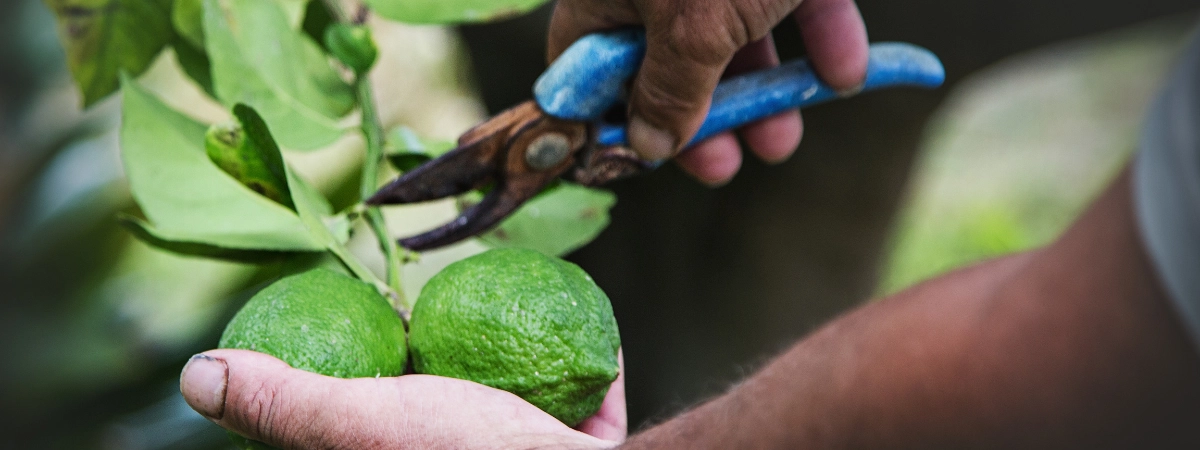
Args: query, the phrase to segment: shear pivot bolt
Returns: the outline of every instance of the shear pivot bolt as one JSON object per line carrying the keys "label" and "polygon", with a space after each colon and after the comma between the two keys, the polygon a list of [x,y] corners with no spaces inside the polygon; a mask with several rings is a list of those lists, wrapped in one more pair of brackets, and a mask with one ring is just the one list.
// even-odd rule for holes
{"label": "shear pivot bolt", "polygon": [[533,169],[539,171],[547,170],[557,166],[569,156],[570,152],[570,143],[567,137],[560,133],[547,133],[540,136],[530,143],[526,150],[525,157],[526,163]]}

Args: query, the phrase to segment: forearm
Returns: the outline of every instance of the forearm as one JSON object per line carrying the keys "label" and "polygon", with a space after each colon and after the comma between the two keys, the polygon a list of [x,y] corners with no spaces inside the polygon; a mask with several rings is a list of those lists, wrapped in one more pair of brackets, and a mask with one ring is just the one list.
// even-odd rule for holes
{"label": "forearm", "polygon": [[1196,423],[1200,363],[1174,320],[1139,245],[1130,208],[1127,181],[1123,176],[1059,241],[1049,247],[957,271],[855,311],[819,330],[725,395],[631,439],[625,448],[744,448],[1047,447],[1120,446],[1127,439],[1176,438],[1181,424]]}

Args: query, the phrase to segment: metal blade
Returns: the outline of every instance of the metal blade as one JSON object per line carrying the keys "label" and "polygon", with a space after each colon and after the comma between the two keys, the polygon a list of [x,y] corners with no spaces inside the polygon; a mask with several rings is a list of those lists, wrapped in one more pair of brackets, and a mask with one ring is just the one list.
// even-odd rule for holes
{"label": "metal blade", "polygon": [[495,189],[483,198],[481,202],[470,207],[452,221],[422,234],[398,240],[401,246],[414,251],[421,251],[450,245],[474,236],[489,229],[507,217],[537,192],[530,194],[519,190]]}
{"label": "metal blade", "polygon": [[496,136],[489,136],[457,148],[402,175],[385,186],[365,202],[370,205],[414,203],[439,199],[466,192],[488,181],[500,168],[497,156],[502,139]]}

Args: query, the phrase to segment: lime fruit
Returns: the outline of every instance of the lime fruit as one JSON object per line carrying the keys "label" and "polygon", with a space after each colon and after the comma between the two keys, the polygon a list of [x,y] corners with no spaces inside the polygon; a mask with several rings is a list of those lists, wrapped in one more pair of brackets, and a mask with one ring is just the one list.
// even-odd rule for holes
{"label": "lime fruit", "polygon": [[[407,354],[403,322],[384,298],[372,286],[328,269],[316,269],[281,279],[255,294],[227,325],[218,347],[253,350],[275,356],[295,368],[325,375],[343,378],[398,376],[404,372]],[[263,449],[271,447],[230,433],[236,445],[245,449]]]}
{"label": "lime fruit", "polygon": [[369,285],[328,269],[316,269],[281,279],[254,295],[228,324],[219,342],[219,347],[253,350],[272,355],[299,369],[339,378],[352,378],[402,375],[407,361],[404,329],[400,318],[381,295]]}
{"label": "lime fruit", "polygon": [[619,370],[617,355],[620,344],[617,326],[608,297],[581,268],[571,263],[527,249],[496,249],[450,264],[425,285],[414,309],[410,323],[410,346],[415,372],[469,380],[514,393],[570,426],[574,426],[597,411]]}

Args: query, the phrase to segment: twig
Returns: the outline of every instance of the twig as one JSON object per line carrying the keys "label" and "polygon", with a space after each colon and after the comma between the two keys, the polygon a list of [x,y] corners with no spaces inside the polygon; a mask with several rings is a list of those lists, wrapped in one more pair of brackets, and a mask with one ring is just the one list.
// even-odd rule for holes
{"label": "twig", "polygon": [[[361,130],[366,142],[365,156],[360,186],[360,197],[364,200],[374,194],[377,188],[379,168],[383,158],[384,132],[378,116],[369,79],[361,73],[355,81],[356,94],[361,113]],[[413,308],[402,290],[401,272],[402,262],[400,252],[395,242],[388,234],[386,222],[378,207],[366,207],[364,218],[378,241],[385,258],[387,274],[386,276],[389,300],[406,323]],[[345,23],[352,22],[359,23],[366,17],[365,7],[359,6],[356,14],[352,18],[344,11],[340,0],[323,0],[326,6],[337,21]]]}

